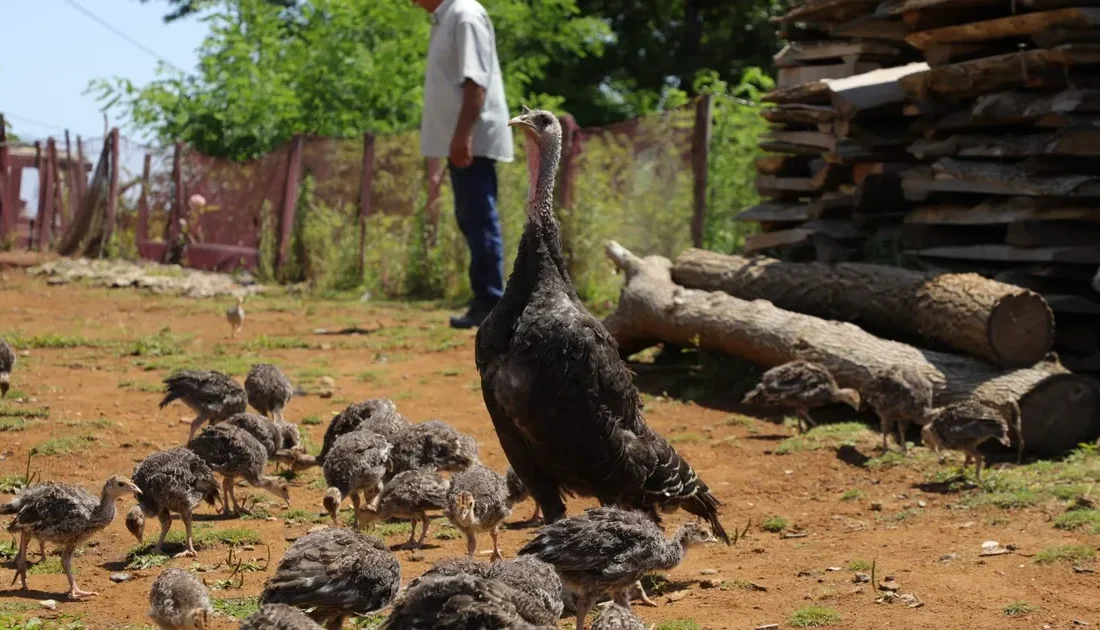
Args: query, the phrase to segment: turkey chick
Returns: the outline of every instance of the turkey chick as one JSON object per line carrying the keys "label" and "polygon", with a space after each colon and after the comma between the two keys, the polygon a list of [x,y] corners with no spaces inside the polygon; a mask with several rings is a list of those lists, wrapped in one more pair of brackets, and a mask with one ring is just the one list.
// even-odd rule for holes
{"label": "turkey chick", "polygon": [[511,509],[507,502],[507,487],[504,477],[484,465],[476,464],[467,470],[453,475],[448,493],[446,516],[466,537],[468,556],[473,556],[476,550],[476,537],[479,532],[488,531],[493,539],[492,561],[504,559],[499,550],[499,528],[511,513]]}
{"label": "turkey chick", "polygon": [[[592,630],[647,630],[646,625],[633,611],[614,602],[609,602],[600,605],[601,611],[592,625]],[[652,630],[651,625],[648,630]]]}
{"label": "turkey chick", "polygon": [[166,387],[165,396],[159,404],[161,409],[178,399],[198,415],[191,421],[188,440],[192,439],[203,423],[209,421],[213,424],[223,421],[236,414],[245,412],[248,407],[244,388],[228,375],[215,371],[183,370],[170,376],[164,380]]}
{"label": "turkey chick", "polygon": [[880,428],[883,435],[883,452],[888,450],[888,435],[895,426],[899,444],[903,452],[907,451],[906,436],[910,423],[923,425],[928,411],[932,408],[934,389],[932,382],[918,371],[908,366],[895,366],[871,380],[863,392],[863,398],[880,418]]}
{"label": "turkey chick", "polygon": [[240,630],[323,630],[323,628],[298,609],[284,604],[265,604],[241,623]]}
{"label": "turkey chick", "polygon": [[350,405],[333,418],[325,432],[321,451],[314,459],[304,455],[300,460],[304,463],[311,463],[321,465],[338,438],[346,434],[361,430],[367,430],[381,435],[389,440],[395,435],[410,425],[397,413],[395,403],[390,399],[378,398]]}
{"label": "turkey chick", "polygon": [[226,317],[227,321],[231,327],[231,338],[235,337],[242,327],[245,316],[245,312],[243,308],[243,303],[244,297],[241,295],[237,295],[235,305],[226,311]]}
{"label": "turkey chick", "polygon": [[247,396],[248,404],[261,414],[273,420],[283,420],[283,410],[293,395],[293,387],[281,369],[272,364],[260,363],[252,366],[245,379],[244,386]]}
{"label": "turkey chick", "polygon": [[161,630],[203,630],[209,627],[214,611],[210,601],[208,589],[202,581],[191,572],[177,568],[167,568],[154,580],[149,593],[150,608],[147,614]]}
{"label": "turkey chick", "polygon": [[533,621],[541,611],[538,605],[527,595],[499,581],[469,574],[429,577],[410,587],[381,626],[381,630],[550,630],[557,627],[556,623],[538,624]]}
{"label": "turkey chick", "polygon": [[[435,471],[426,469],[401,472],[386,482],[379,496],[376,509],[368,505],[363,511],[362,517],[367,526],[378,520],[394,518],[410,519],[411,523],[410,539],[400,548],[422,548],[428,532],[430,519],[426,513],[430,510],[445,510],[447,506],[447,495],[451,482]],[[422,523],[422,529],[419,541],[415,538],[417,522]]]}
{"label": "turkey chick", "polygon": [[0,398],[6,397],[10,387],[10,381],[11,375],[16,363],[16,356],[12,348],[4,339],[0,338]]}
{"label": "turkey chick", "polygon": [[180,447],[152,453],[135,467],[132,479],[141,491],[137,505],[126,516],[126,527],[137,539],[139,543],[143,542],[145,517],[157,517],[161,527],[160,535],[155,547],[157,553],[163,553],[162,546],[166,536],[172,525],[172,513],[180,514],[186,530],[186,549],[175,557],[196,556],[192,534],[192,516],[194,509],[204,501],[213,506],[219,496],[219,485],[211,469],[204,460],[189,449]]}
{"label": "turkey chick", "polygon": [[338,525],[338,510],[344,498],[350,498],[353,508],[354,528],[360,529],[360,493],[372,509],[377,509],[379,497],[384,487],[384,479],[393,446],[383,437],[370,431],[357,431],[340,436],[324,460],[323,473],[327,488],[323,498],[323,505],[330,515],[334,526]]}
{"label": "turkey chick", "polygon": [[973,459],[976,463],[976,478],[979,483],[984,458],[978,449],[980,445],[989,440],[994,440],[1007,447],[1011,447],[1010,432],[1010,422],[1014,427],[1019,425],[1019,407],[1014,400],[995,407],[974,401],[962,401],[929,411],[929,422],[922,428],[922,438],[926,444],[965,453],[964,469]]}
{"label": "turkey chick", "polygon": [[444,472],[459,472],[465,470],[478,461],[478,447],[476,441],[471,437],[461,433],[449,425],[439,420],[430,420],[425,422],[414,424],[390,438],[394,446],[391,457],[390,476],[404,471],[429,468]]}
{"label": "turkey chick", "polygon": [[858,411],[860,404],[860,396],[856,390],[839,388],[833,376],[823,366],[803,360],[796,360],[770,369],[763,374],[758,385],[743,397],[743,404],[778,406],[792,408],[798,417],[800,432],[805,432],[808,426],[816,426],[809,414],[809,409],[835,403],[845,403]]}
{"label": "turkey chick", "polygon": [[222,501],[225,513],[240,514],[241,508],[235,496],[234,487],[236,479],[241,478],[254,487],[265,490],[290,505],[290,495],[287,481],[282,478],[263,474],[267,459],[267,451],[250,433],[236,426],[221,424],[207,428],[188,443],[188,448],[201,458],[216,472],[222,475]]}

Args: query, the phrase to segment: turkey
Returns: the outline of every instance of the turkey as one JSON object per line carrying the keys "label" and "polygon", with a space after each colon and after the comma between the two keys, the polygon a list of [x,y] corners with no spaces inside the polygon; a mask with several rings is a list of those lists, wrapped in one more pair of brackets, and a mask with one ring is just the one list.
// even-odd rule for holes
{"label": "turkey", "polygon": [[564,494],[595,496],[602,504],[638,508],[659,522],[659,513],[680,508],[706,519],[723,541],[730,541],[717,517],[720,503],[688,463],[644,421],[641,400],[614,339],[600,321],[589,313],[577,296],[562,253],[558,223],[553,213],[553,183],[560,155],[561,126],[551,112],[525,109],[508,124],[522,129],[526,137],[529,178],[527,220],[505,293],[476,333],[475,361],[480,374],[484,401],[507,459],[540,507],[545,521],[551,523],[565,515]]}
{"label": "turkey", "polygon": [[892,428],[896,427],[900,447],[903,452],[907,452],[906,436],[910,422],[923,426],[928,412],[932,408],[934,388],[930,380],[912,368],[898,365],[891,368],[871,381],[864,390],[863,397],[867,404],[880,416],[880,428],[883,435],[883,452],[888,450],[887,438]]}
{"label": "turkey", "polygon": [[793,408],[798,418],[800,432],[805,432],[808,426],[815,426],[809,414],[809,409],[839,402],[847,404],[858,411],[860,404],[860,395],[856,390],[839,388],[832,374],[826,369],[818,364],[802,360],[796,360],[771,368],[763,374],[757,386],[745,395],[742,402],[749,405],[762,404]]}
{"label": "turkey", "polygon": [[162,554],[162,545],[172,524],[172,513],[180,514],[186,530],[185,550],[175,557],[196,556],[192,534],[192,516],[194,509],[204,501],[213,506],[219,497],[219,485],[211,469],[204,460],[187,448],[175,448],[152,453],[135,467],[132,479],[141,491],[137,505],[126,516],[126,527],[137,539],[139,543],[143,542],[145,518],[156,516],[162,529],[154,550]]}
{"label": "turkey", "polygon": [[27,547],[32,537],[62,547],[61,562],[69,584],[69,597],[74,600],[98,594],[78,589],[72,570],[71,561],[77,546],[107,526],[114,519],[117,499],[127,494],[141,495],[140,489],[129,479],[116,475],[107,480],[98,499],[79,486],[59,483],[47,483],[20,504],[19,510],[8,527],[9,532],[21,535],[17,560],[16,578],[21,579],[23,591],[27,589]]}
{"label": "turkey", "polygon": [[209,427],[189,442],[187,448],[204,460],[210,468],[223,475],[222,494],[223,513],[238,515],[241,509],[234,492],[236,478],[242,478],[254,487],[263,489],[282,500],[290,507],[290,495],[287,481],[279,477],[264,475],[263,471],[267,461],[267,455],[263,446],[248,432],[235,426],[222,424]]}
{"label": "turkey", "polygon": [[276,365],[265,363],[260,363],[252,366],[245,379],[244,386],[247,396],[248,404],[261,414],[273,420],[283,420],[283,409],[289,401],[293,394],[293,387],[283,372]]}
{"label": "turkey", "polygon": [[396,598],[400,585],[400,564],[380,539],[345,528],[326,528],[299,538],[287,549],[273,577],[268,580],[260,598],[261,605],[283,603],[306,610],[312,619],[329,630],[339,630],[348,615],[366,615],[385,608]]}
{"label": "turkey", "polygon": [[472,557],[476,550],[476,538],[478,533],[488,531],[493,541],[492,560],[498,561],[503,559],[499,546],[499,530],[504,521],[511,513],[511,507],[507,501],[507,486],[504,478],[484,465],[478,464],[469,469],[453,476],[447,496],[447,507],[445,514],[455,527],[463,532],[467,540],[467,548],[468,556]]}
{"label": "turkey", "polygon": [[964,468],[975,460],[976,478],[979,483],[984,458],[977,448],[987,441],[993,440],[1007,447],[1011,446],[1010,431],[1019,426],[1020,411],[1016,401],[1009,401],[995,407],[975,401],[962,401],[929,411],[929,422],[922,428],[922,438],[927,445],[965,452]]}
{"label": "turkey", "polygon": [[0,398],[6,397],[10,387],[10,381],[11,373],[16,363],[16,356],[12,348],[4,339],[0,338]]}
{"label": "turkey", "polygon": [[428,468],[444,472],[458,472],[468,469],[478,461],[478,445],[472,437],[462,434],[449,425],[439,420],[430,420],[425,422],[411,425],[406,429],[388,438],[393,444],[390,467],[390,476],[407,471]]}
{"label": "turkey", "polygon": [[345,498],[350,498],[353,508],[354,528],[360,529],[360,495],[372,509],[377,509],[380,495],[384,487],[384,479],[392,447],[383,437],[370,431],[358,431],[340,436],[324,461],[323,474],[327,488],[323,497],[323,505],[330,516],[334,526],[338,525],[338,509]]}
{"label": "turkey", "polygon": [[245,312],[243,308],[243,303],[244,297],[239,294],[236,298],[235,305],[226,311],[226,319],[231,327],[231,338],[235,337],[242,327],[245,316]]}
{"label": "turkey", "polygon": [[166,386],[165,396],[158,406],[162,409],[177,399],[181,401],[198,415],[190,422],[189,442],[202,424],[208,420],[213,424],[223,421],[236,414],[245,412],[247,408],[246,394],[242,386],[229,376],[220,372],[214,371],[182,370],[163,380]]}
{"label": "turkey", "polygon": [[147,615],[163,630],[203,630],[211,625],[210,619],[214,613],[207,588],[203,582],[191,572],[177,568],[167,568],[153,582],[149,595],[150,609]]}
{"label": "turkey", "polygon": [[260,607],[257,611],[241,622],[240,630],[324,630],[319,625],[298,609],[284,604],[267,604]]}
{"label": "turkey", "polygon": [[536,622],[543,611],[534,599],[500,581],[469,574],[431,577],[418,581],[415,586],[411,586],[381,626],[379,630],[554,630],[558,626],[555,622],[541,623]]}
{"label": "turkey", "polygon": [[[401,518],[411,520],[410,539],[399,548],[422,548],[428,533],[430,519],[426,513],[430,510],[445,510],[447,506],[447,495],[451,482],[433,470],[423,469],[402,472],[386,482],[379,496],[376,508],[369,504],[365,506],[360,516],[367,526],[380,519]],[[420,538],[416,539],[416,528],[418,522],[423,524]]]}

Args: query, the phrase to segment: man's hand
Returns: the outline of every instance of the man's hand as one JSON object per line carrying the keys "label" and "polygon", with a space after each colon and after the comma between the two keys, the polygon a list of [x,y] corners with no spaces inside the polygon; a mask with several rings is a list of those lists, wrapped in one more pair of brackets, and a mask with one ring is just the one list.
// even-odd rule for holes
{"label": "man's hand", "polygon": [[455,133],[452,138],[449,153],[449,159],[452,164],[460,168],[467,168],[472,162],[472,133]]}

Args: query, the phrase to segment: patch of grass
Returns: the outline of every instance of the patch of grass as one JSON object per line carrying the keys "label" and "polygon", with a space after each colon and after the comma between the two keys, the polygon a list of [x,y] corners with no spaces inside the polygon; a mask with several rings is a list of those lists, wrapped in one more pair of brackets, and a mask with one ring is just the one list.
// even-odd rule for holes
{"label": "patch of grass", "polygon": [[0,418],[42,419],[49,418],[50,414],[49,408],[43,407],[16,407],[5,405],[0,406]]}
{"label": "patch of grass", "polygon": [[655,630],[700,630],[699,624],[693,620],[687,619],[677,619],[657,623]]}
{"label": "patch of grass", "polygon": [[726,591],[734,589],[749,591],[755,591],[759,590],[757,586],[753,585],[751,582],[744,580],[726,580],[728,581],[723,581],[719,588],[722,590]]}
{"label": "patch of grass", "polygon": [[378,613],[362,617],[357,617],[351,620],[351,627],[356,630],[374,630],[380,627],[385,620],[387,615],[383,613]]}
{"label": "patch of grass", "polygon": [[141,553],[128,556],[128,560],[126,568],[132,570],[139,570],[152,568],[164,565],[170,560],[169,556],[153,552],[151,553]]}
{"label": "patch of grass", "polygon": [[707,437],[701,433],[689,432],[685,432],[672,435],[668,438],[668,442],[675,444],[685,443],[686,444],[693,444],[707,442]]}
{"label": "patch of grass", "polygon": [[789,624],[793,627],[798,628],[804,628],[823,627],[835,625],[840,623],[842,618],[839,612],[832,608],[816,606],[812,606],[797,610],[792,614],[789,620]]}
{"label": "patch of grass", "polygon": [[155,334],[143,336],[136,340],[126,352],[128,356],[157,357],[179,355],[184,353],[183,338],[174,334],[169,327],[165,326]]}
{"label": "patch of grass", "polygon": [[1007,510],[1024,508],[1035,505],[1040,501],[1040,497],[1033,491],[1027,488],[1019,488],[1011,491],[978,493],[965,502],[969,505],[976,507],[991,506]]}
{"label": "patch of grass", "polygon": [[[221,545],[237,546],[249,544],[262,544],[260,534],[256,530],[245,528],[212,529],[208,524],[199,524],[193,530],[193,544],[197,550],[206,549]],[[147,555],[153,552],[154,544],[151,542],[131,548],[127,555],[128,561],[142,555]],[[174,529],[168,533],[165,543],[184,546],[186,535],[184,530]]]}
{"label": "patch of grass", "polygon": [[805,433],[787,439],[780,443],[775,452],[782,455],[855,444],[860,438],[869,434],[869,430],[864,424],[856,422],[842,422],[814,427]]}
{"label": "patch of grass", "polygon": [[92,442],[96,441],[97,437],[90,435],[82,436],[67,436],[51,438],[33,447],[31,453],[45,456],[66,455],[86,450]]}
{"label": "patch of grass", "polygon": [[761,525],[761,529],[768,532],[777,533],[781,532],[789,526],[788,520],[778,515],[773,515],[765,520]]}
{"label": "patch of grass", "polygon": [[754,424],[754,420],[747,416],[739,414],[733,414],[726,419],[725,424],[729,426],[751,426]]}
{"label": "patch of grass", "polygon": [[876,457],[870,459],[865,462],[865,467],[871,470],[883,470],[895,467],[900,466],[906,463],[908,458],[900,452],[891,450]]}
{"label": "patch of grass", "polygon": [[841,495],[841,500],[846,501],[862,500],[866,498],[866,493],[859,489],[848,489]]}
{"label": "patch of grass", "polygon": [[407,536],[409,533],[410,523],[407,521],[398,521],[396,522],[384,522],[376,524],[372,533],[377,536],[386,537],[401,535]]}
{"label": "patch of grass", "polygon": [[356,377],[359,383],[371,383],[376,384],[382,379],[376,371],[367,370],[358,373]]}
{"label": "patch of grass", "polygon": [[18,549],[14,541],[6,541],[0,544],[0,558],[7,559],[11,559],[15,558],[18,552]]}
{"label": "patch of grass", "polygon": [[456,377],[462,374],[461,370],[457,368],[452,367],[450,368],[446,368],[439,371],[439,375],[446,377]]}
{"label": "patch of grass", "polygon": [[251,350],[295,349],[315,349],[320,346],[298,337],[270,337],[266,335],[262,335],[253,338],[243,344],[246,349]]}
{"label": "patch of grass", "polygon": [[110,346],[112,342],[104,340],[95,340],[77,336],[55,335],[42,335],[24,336],[16,334],[8,336],[8,340],[14,348],[22,349],[39,348],[49,349],[88,348],[104,348]]}
{"label": "patch of grass", "polygon": [[0,478],[0,493],[7,494],[13,494],[17,493],[27,486],[27,478],[23,475],[8,475]]}
{"label": "patch of grass", "polygon": [[21,418],[7,418],[3,419],[0,419],[0,432],[16,432],[25,430],[26,426],[26,421]]}
{"label": "patch of grass", "polygon": [[[63,568],[59,556],[48,556],[45,560],[38,562],[30,567],[28,573],[33,574],[41,575],[48,574],[63,574]],[[77,572],[74,565],[73,573]]]}
{"label": "patch of grass", "polygon": [[455,528],[448,523],[444,523],[441,527],[436,528],[432,538],[439,540],[455,540],[461,538],[462,535],[457,528]]}
{"label": "patch of grass", "polygon": [[1023,616],[1038,611],[1038,608],[1025,601],[1017,601],[1006,605],[1003,609],[1004,615],[1011,617]]}
{"label": "patch of grass", "polygon": [[216,611],[237,619],[245,619],[259,609],[258,597],[245,597],[243,598],[211,598],[211,604]]}
{"label": "patch of grass", "polygon": [[293,508],[286,511],[283,515],[283,520],[288,523],[295,524],[318,524],[329,520],[328,516],[320,513],[299,508]]}
{"label": "patch of grass", "polygon": [[1054,527],[1059,529],[1072,531],[1077,530],[1085,530],[1092,534],[1100,534],[1100,510],[1090,509],[1075,509],[1065,512],[1054,519]]}
{"label": "patch of grass", "polygon": [[865,560],[853,560],[848,563],[847,567],[849,571],[858,572],[864,572],[872,570],[872,563]]}
{"label": "patch of grass", "polygon": [[301,419],[300,423],[304,425],[319,425],[323,424],[323,419],[317,414],[310,414]]}
{"label": "patch of grass", "polygon": [[1069,562],[1076,563],[1092,561],[1095,556],[1095,551],[1092,547],[1082,544],[1069,544],[1045,548],[1035,555],[1035,562],[1042,564],[1049,564],[1059,562]]}
{"label": "patch of grass", "polygon": [[164,388],[163,384],[150,383],[133,380],[120,380],[117,388],[146,393],[162,393]]}
{"label": "patch of grass", "polygon": [[882,517],[878,520],[882,521],[905,522],[921,515],[921,510],[912,508],[907,508],[896,513]]}
{"label": "patch of grass", "polygon": [[115,422],[105,418],[96,418],[98,419],[86,420],[65,420],[61,421],[61,424],[68,427],[86,427],[100,429],[110,428],[117,426]]}

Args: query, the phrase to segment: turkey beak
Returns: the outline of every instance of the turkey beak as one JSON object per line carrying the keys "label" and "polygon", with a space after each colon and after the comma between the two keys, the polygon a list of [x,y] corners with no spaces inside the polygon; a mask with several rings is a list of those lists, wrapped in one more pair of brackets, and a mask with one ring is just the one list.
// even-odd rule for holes
{"label": "turkey beak", "polygon": [[522,114],[511,119],[508,124],[509,127],[524,127],[532,131],[536,131],[537,130],[527,114]]}
{"label": "turkey beak", "polygon": [[142,492],[139,487],[132,483],[129,486],[136,496],[141,496]]}

